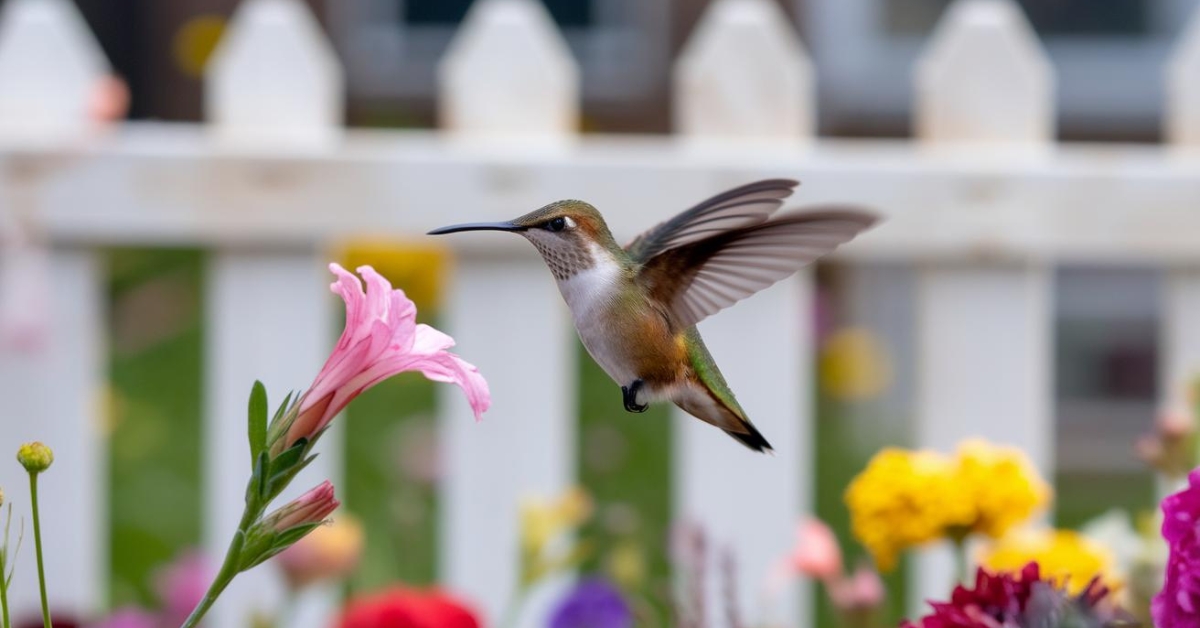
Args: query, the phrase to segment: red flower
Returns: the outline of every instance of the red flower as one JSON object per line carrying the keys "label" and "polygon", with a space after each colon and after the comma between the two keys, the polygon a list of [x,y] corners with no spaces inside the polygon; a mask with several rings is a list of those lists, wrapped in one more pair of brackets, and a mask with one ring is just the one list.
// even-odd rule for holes
{"label": "red flower", "polygon": [[338,628],[480,628],[481,624],[472,610],[448,594],[437,590],[422,590],[397,587],[351,600],[337,624]]}
{"label": "red flower", "polygon": [[[1076,625],[1101,626],[1116,625],[1123,616],[1118,610],[1102,602],[1109,592],[1096,578],[1078,596],[1069,597],[1061,586],[1051,581],[1042,579],[1037,563],[1029,563],[1019,574],[1005,573],[990,573],[982,569],[978,569],[974,587],[956,586],[948,603],[930,602],[934,612],[915,622],[909,621],[902,624],[901,628],[1022,628],[1030,626],[1053,626]],[[1083,618],[1083,624],[1066,621],[1066,617]]]}

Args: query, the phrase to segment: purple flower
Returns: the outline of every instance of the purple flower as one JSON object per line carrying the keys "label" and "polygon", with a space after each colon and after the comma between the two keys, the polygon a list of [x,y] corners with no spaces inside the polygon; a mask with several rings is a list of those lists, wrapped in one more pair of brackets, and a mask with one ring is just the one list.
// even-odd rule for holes
{"label": "purple flower", "polygon": [[1169,546],[1169,556],[1165,573],[1164,587],[1152,600],[1152,613],[1155,625],[1159,628],[1171,628],[1192,627],[1200,625],[1200,468],[1191,471],[1188,477],[1189,485],[1179,492],[1165,498],[1162,503],[1163,517],[1162,534]]}
{"label": "purple flower", "polygon": [[581,580],[556,607],[550,617],[549,628],[631,628],[633,624],[632,612],[618,590],[602,578]]}

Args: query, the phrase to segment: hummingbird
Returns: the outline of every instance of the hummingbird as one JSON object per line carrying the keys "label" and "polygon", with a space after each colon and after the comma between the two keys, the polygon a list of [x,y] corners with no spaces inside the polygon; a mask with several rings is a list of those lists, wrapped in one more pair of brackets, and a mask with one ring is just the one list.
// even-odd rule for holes
{"label": "hummingbird", "polygon": [[517,233],[532,243],[548,266],[569,309],[582,344],[599,366],[621,387],[624,410],[643,413],[651,402],[668,400],[692,416],[721,429],[751,450],[770,453],[772,446],[749,420],[709,353],[696,327],[701,320],[787,277],[846,242],[876,222],[874,214],[854,208],[831,206],[775,215],[799,183],[789,179],[768,179],[744,185],[714,196],[644,232],[623,248],[617,243],[599,210],[582,200],[559,200],[510,221],[457,224],[428,231],[429,235],[488,230]]}

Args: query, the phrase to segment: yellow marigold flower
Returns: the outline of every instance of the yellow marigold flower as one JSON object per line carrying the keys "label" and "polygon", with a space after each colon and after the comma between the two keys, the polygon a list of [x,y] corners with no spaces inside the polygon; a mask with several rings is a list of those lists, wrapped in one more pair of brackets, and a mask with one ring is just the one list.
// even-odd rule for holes
{"label": "yellow marigold flower", "polygon": [[984,549],[979,561],[983,567],[997,571],[1018,571],[1031,561],[1036,561],[1045,577],[1064,583],[1071,594],[1080,592],[1094,577],[1099,576],[1106,585],[1117,589],[1121,584],[1115,572],[1115,560],[1106,548],[1071,530],[1042,529],[1038,530],[1016,529]]}
{"label": "yellow marigold flower", "polygon": [[848,486],[844,498],[850,512],[853,534],[873,556],[880,570],[889,571],[895,567],[898,554],[905,549],[941,538],[950,530],[966,528],[972,521],[976,513],[956,477],[954,464],[945,456],[934,452],[887,448],[876,454],[860,474]]}
{"label": "yellow marigold flower", "polygon": [[976,510],[971,530],[997,539],[1014,526],[1023,523],[1048,503],[1052,494],[1050,487],[1041,479],[1029,459],[1017,448],[996,446],[981,440],[969,440],[959,445],[956,458],[958,481]]}

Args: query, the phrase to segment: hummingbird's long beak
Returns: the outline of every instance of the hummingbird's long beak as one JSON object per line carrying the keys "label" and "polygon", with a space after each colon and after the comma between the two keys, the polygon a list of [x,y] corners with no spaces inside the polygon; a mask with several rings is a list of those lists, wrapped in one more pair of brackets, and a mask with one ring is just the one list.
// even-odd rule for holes
{"label": "hummingbird's long beak", "polygon": [[437,235],[467,231],[491,230],[498,231],[506,231],[510,232],[523,231],[526,227],[514,224],[511,222],[480,222],[478,223],[466,223],[442,227],[429,231],[426,235]]}

